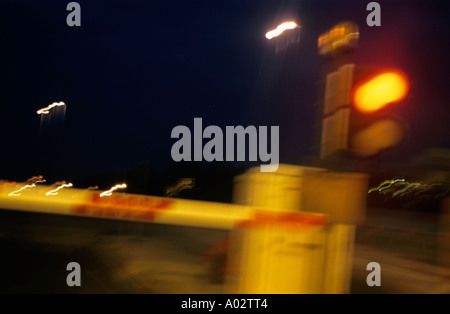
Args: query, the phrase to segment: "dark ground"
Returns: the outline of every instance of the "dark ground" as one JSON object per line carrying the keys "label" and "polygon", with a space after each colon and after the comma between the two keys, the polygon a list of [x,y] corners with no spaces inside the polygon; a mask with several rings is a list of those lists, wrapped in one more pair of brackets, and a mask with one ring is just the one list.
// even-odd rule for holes
{"label": "dark ground", "polygon": [[[214,230],[96,219],[7,211],[1,210],[0,215],[0,248],[2,253],[0,261],[1,293],[203,293],[222,293],[223,285],[212,282],[208,262],[204,259],[205,253],[211,246],[225,237],[228,232]],[[370,209],[365,226],[357,227],[351,293],[450,293],[450,270],[439,263],[442,252],[437,214],[413,214],[398,210]],[[374,261],[380,263],[382,270],[382,287],[368,287],[365,281],[368,273],[365,268],[368,263]],[[82,287],[67,287],[66,282],[66,265],[73,260],[81,265]]]}

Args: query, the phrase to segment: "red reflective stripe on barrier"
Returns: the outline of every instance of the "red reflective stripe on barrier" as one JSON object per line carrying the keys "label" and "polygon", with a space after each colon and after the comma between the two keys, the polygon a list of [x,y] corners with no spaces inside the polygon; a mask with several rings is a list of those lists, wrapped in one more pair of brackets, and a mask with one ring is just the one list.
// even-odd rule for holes
{"label": "red reflective stripe on barrier", "polygon": [[313,227],[324,226],[328,224],[329,220],[327,216],[321,214],[307,213],[295,213],[273,212],[268,211],[256,210],[253,219],[246,220],[238,224],[238,227],[242,227],[244,228],[256,226],[270,225],[292,227],[300,228],[309,227]]}
{"label": "red reflective stripe on barrier", "polygon": [[169,209],[173,206],[174,202],[171,200],[135,195],[114,194],[107,197],[99,197],[101,196],[95,192],[85,204],[73,208],[72,211],[74,214],[99,217],[121,219],[141,220],[150,221],[154,220],[155,214],[158,212]]}

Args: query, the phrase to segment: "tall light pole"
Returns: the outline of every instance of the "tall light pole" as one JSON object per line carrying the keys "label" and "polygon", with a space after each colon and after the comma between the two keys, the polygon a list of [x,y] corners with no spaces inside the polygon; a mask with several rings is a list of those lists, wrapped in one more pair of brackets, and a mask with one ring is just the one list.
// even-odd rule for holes
{"label": "tall light pole", "polygon": [[265,96],[263,101],[267,104],[268,111],[263,113],[269,116],[270,123],[274,123],[278,124],[283,135],[280,137],[280,160],[284,163],[292,163],[296,161],[296,151],[298,143],[294,139],[293,133],[295,133],[298,125],[298,121],[295,117],[298,110],[298,96],[299,90],[297,87],[300,82],[301,72],[299,68],[302,59],[299,54],[299,47],[301,26],[299,22],[292,20],[287,20],[265,33],[265,38],[269,46],[271,58],[267,60],[267,64],[270,68],[270,73],[267,79],[269,86],[263,93]]}

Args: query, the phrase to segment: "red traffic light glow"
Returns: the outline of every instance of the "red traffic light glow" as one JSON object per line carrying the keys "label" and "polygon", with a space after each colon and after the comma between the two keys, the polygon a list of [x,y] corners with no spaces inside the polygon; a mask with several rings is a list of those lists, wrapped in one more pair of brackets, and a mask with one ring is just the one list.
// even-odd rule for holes
{"label": "red traffic light glow", "polygon": [[408,77],[402,71],[395,69],[384,69],[371,76],[358,82],[352,89],[352,103],[355,108],[362,113],[369,114],[377,111],[392,103],[396,103],[405,99],[409,91],[410,86]]}

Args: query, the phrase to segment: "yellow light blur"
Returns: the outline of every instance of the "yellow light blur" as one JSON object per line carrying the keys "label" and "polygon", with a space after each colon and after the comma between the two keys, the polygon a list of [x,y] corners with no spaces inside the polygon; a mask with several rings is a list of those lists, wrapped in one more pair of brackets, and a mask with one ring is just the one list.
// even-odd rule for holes
{"label": "yellow light blur", "polygon": [[[361,156],[368,157],[373,155],[379,152],[399,145],[403,139],[405,135],[402,125],[395,121],[388,119],[383,119],[372,124],[354,136],[351,142],[351,146],[355,153]],[[389,133],[389,137],[385,135]]]}
{"label": "yellow light blur", "polygon": [[119,188],[123,188],[122,189],[127,187],[128,186],[124,183],[125,184],[118,184],[110,189],[110,190],[104,192],[99,195],[101,196],[99,197],[108,196],[112,195],[112,191],[113,191]]}
{"label": "yellow light blur", "polygon": [[409,82],[407,76],[402,72],[398,70],[387,70],[369,79],[357,84],[354,88],[352,94],[352,98],[353,106],[359,111],[363,113],[372,113],[392,103],[398,102],[404,99],[407,95],[409,91]]}
{"label": "yellow light blur", "polygon": [[317,45],[319,49],[319,54],[326,54],[333,51],[338,48],[344,46],[355,46],[354,40],[357,40],[359,37],[359,32],[358,27],[355,23],[351,22],[342,22],[337,25],[327,32],[320,35],[318,39]]}
{"label": "yellow light blur", "polygon": [[267,39],[271,39],[275,37],[280,36],[284,31],[297,28],[298,26],[295,22],[291,21],[287,22],[285,22],[277,26],[277,28],[266,33],[265,36]]}

